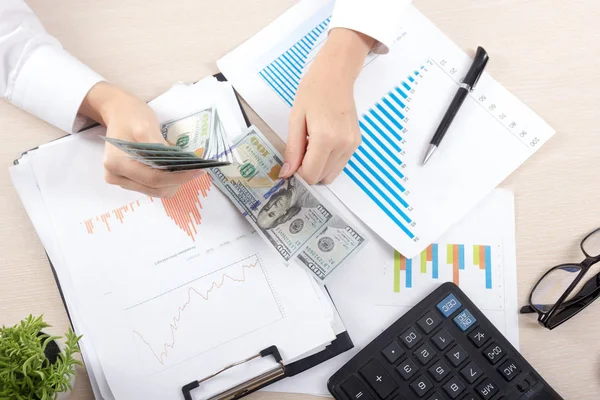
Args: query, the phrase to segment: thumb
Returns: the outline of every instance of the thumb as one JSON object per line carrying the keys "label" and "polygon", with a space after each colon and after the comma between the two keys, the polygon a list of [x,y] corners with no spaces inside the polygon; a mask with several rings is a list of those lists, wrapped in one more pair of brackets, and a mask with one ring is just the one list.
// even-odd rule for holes
{"label": "thumb", "polygon": [[301,165],[306,150],[307,142],[307,129],[306,125],[305,114],[303,113],[296,114],[292,113],[289,120],[288,129],[288,137],[284,157],[284,163],[280,172],[279,177],[286,178],[295,173]]}

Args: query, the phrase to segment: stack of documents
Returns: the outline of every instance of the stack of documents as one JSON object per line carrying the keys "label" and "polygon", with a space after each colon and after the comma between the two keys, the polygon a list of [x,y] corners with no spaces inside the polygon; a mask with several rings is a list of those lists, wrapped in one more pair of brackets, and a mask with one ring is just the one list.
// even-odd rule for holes
{"label": "stack of documents", "polygon": [[[76,332],[83,335],[82,350],[96,399],[155,399],[180,398],[182,385],[212,374],[230,364],[252,356],[273,344],[278,347],[286,364],[326,347],[344,330],[329,299],[306,269],[292,262],[287,266],[245,219],[228,198],[215,187],[210,175],[206,174],[188,183],[171,199],[154,198],[106,184],[103,177],[104,127],[96,127],[79,134],[66,137],[25,153],[11,169],[13,182],[54,267]],[[161,121],[170,121],[191,115],[210,106],[217,110],[225,132],[235,138],[247,129],[231,86],[211,77],[192,85],[179,84],[150,103]],[[205,399],[273,368],[273,360],[264,358],[234,369],[205,382],[194,393],[195,398]]]}

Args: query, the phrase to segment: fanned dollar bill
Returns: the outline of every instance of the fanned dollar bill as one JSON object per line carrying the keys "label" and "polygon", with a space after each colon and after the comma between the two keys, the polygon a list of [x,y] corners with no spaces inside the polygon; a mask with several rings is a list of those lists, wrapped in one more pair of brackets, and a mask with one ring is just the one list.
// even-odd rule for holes
{"label": "fanned dollar bill", "polygon": [[209,107],[185,117],[163,123],[160,128],[163,137],[169,145],[158,143],[144,143],[130,142],[107,137],[105,140],[128,154],[134,159],[153,168],[170,171],[179,171],[201,169],[212,167],[228,165],[239,160],[237,153],[232,147],[232,140],[225,131],[218,114],[218,110],[214,107]]}
{"label": "fanned dollar bill", "polygon": [[283,158],[271,145],[257,128],[252,126],[247,133],[234,140],[233,147],[240,159],[240,163],[208,170],[215,184],[222,190],[268,243],[272,246],[286,263],[295,259],[312,272],[320,281],[324,281],[341,263],[364,247],[366,237],[339,216],[330,204],[321,199],[312,188],[297,175],[284,180],[279,178],[279,173],[283,163]]}

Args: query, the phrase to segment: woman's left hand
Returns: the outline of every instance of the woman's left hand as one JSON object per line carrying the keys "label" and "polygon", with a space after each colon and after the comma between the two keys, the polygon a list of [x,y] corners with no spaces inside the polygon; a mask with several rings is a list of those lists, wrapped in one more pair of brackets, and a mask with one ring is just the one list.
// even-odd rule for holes
{"label": "woman's left hand", "polygon": [[310,184],[321,182],[329,184],[341,173],[353,153],[361,142],[361,138],[354,99],[354,84],[362,67],[365,58],[374,43],[372,38],[349,29],[337,28],[331,31],[325,44],[301,82],[294,103],[289,121],[288,140],[280,176],[286,178],[297,172]]}

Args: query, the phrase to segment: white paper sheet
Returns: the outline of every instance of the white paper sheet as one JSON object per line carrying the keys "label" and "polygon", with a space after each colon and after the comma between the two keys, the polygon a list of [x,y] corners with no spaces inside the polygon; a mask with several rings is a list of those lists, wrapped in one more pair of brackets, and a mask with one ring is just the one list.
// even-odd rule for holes
{"label": "white paper sheet", "polygon": [[[471,62],[470,58],[414,7],[410,7],[399,23],[403,30],[386,56],[369,56],[355,86],[355,96],[363,142],[340,177],[329,187],[344,204],[387,242],[407,257],[413,257],[435,240],[463,216],[549,139],[555,133],[546,123],[487,74],[483,75],[474,91],[470,94],[436,154],[424,168],[421,163],[429,142]],[[325,38],[334,1],[327,0],[304,0],[218,62],[220,69],[247,102],[284,140],[287,136],[288,119],[299,82]]]}

